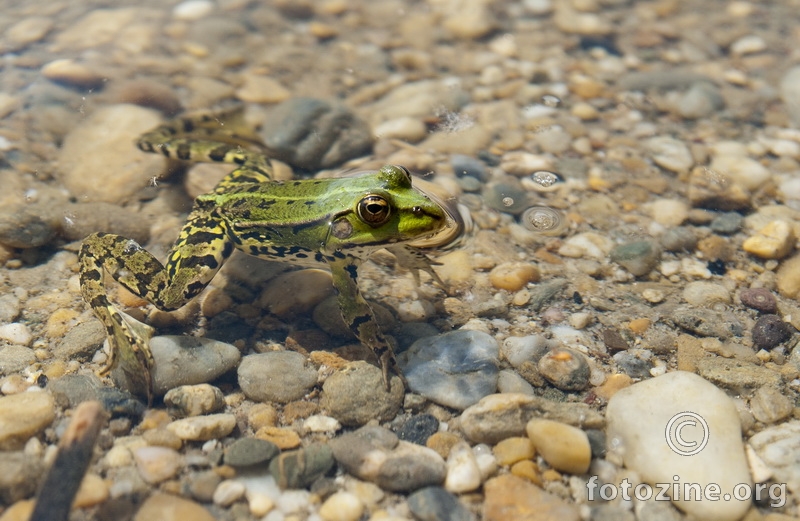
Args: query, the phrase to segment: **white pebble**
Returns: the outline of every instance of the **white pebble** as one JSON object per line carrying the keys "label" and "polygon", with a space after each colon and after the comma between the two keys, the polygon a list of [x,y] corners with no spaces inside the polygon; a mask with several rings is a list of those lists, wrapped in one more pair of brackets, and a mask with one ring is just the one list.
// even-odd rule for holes
{"label": "white pebble", "polygon": [[482,475],[474,454],[469,445],[465,442],[458,442],[451,449],[447,459],[447,475],[445,481],[444,488],[449,491],[455,493],[462,493],[472,491],[480,487]]}
{"label": "white pebble", "polygon": [[312,415],[305,420],[303,424],[304,429],[311,432],[334,432],[340,430],[342,427],[339,421],[332,417],[324,415]]}
{"label": "white pebble", "polygon": [[5,324],[0,327],[0,339],[4,340],[17,345],[30,346],[33,338],[29,328],[25,324],[16,322],[15,323]]}
{"label": "white pebble", "polygon": [[767,43],[759,36],[753,35],[749,35],[741,38],[732,43],[730,47],[731,54],[735,56],[739,56],[761,52],[767,49]]}
{"label": "white pebble", "polygon": [[190,21],[197,20],[206,16],[214,9],[214,3],[209,0],[187,0],[174,7],[173,12],[173,17],[179,20]]}
{"label": "white pebble", "polygon": [[361,500],[355,495],[349,492],[337,492],[330,496],[321,506],[319,510],[319,514],[324,521],[357,521],[362,516],[365,506]]}
{"label": "white pebble", "polygon": [[720,284],[704,281],[695,281],[687,284],[683,291],[683,297],[690,305],[701,307],[708,307],[718,303],[730,304],[731,300],[731,295],[727,288]]}
{"label": "white pebble", "polygon": [[224,507],[230,506],[244,496],[246,488],[244,484],[238,481],[229,479],[219,483],[213,494],[213,502],[217,505]]}

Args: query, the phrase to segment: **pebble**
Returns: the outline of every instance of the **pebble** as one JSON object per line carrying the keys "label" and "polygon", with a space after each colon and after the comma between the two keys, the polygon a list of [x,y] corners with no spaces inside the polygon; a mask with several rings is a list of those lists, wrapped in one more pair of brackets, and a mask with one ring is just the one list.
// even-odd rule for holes
{"label": "pebble", "polygon": [[[61,147],[58,160],[59,166],[56,172],[68,190],[82,201],[102,201],[114,203],[129,200],[149,184],[151,180],[160,176],[164,168],[164,159],[161,155],[141,153],[133,144],[141,134],[160,124],[160,117],[157,111],[127,104],[105,106],[94,111],[67,134]],[[113,176],[106,177],[99,183],[97,175],[101,172],[114,172]]]}
{"label": "pebble", "polygon": [[183,457],[175,450],[170,448],[157,446],[146,446],[133,450],[133,455],[136,465],[138,471],[143,480],[149,484],[157,484],[173,477],[179,472],[183,465]]}
{"label": "pebble", "polygon": [[462,0],[446,2],[447,14],[441,23],[446,32],[452,37],[471,40],[482,38],[492,32],[497,26],[497,22],[491,10],[491,3],[484,0]]}
{"label": "pebble", "polygon": [[267,462],[276,456],[279,452],[279,448],[274,444],[266,440],[255,438],[239,438],[226,448],[224,456],[224,464],[236,467],[246,467]]}
{"label": "pebble", "polygon": [[724,212],[714,217],[714,218],[709,225],[709,227],[714,233],[724,235],[731,235],[739,231],[742,227],[743,219],[742,215],[736,212]]}
{"label": "pebble", "polygon": [[770,386],[765,386],[758,389],[750,400],[750,409],[754,417],[759,421],[767,425],[779,422],[787,418],[792,415],[794,408],[794,402],[777,388]]}
{"label": "pebble", "polygon": [[[717,483],[723,492],[730,491],[738,484],[752,485],[742,442],[739,414],[733,400],[711,383],[692,373],[676,371],[638,383],[617,392],[609,401],[606,411],[608,447],[630,469],[638,473],[644,483],[673,483],[677,474],[680,483]],[[707,445],[690,457],[675,451],[665,441],[665,428],[674,417],[688,412],[699,415],[707,424]],[[671,503],[688,514],[697,518],[735,521],[741,518],[750,507],[750,501],[730,501],[690,500],[683,497]],[[681,440],[698,445],[704,441],[705,429],[694,426],[685,426],[680,432]],[[680,440],[673,440],[673,445],[681,450]]]}
{"label": "pebble", "polygon": [[166,428],[183,440],[196,441],[204,441],[223,438],[229,435],[236,426],[236,417],[232,414],[221,413],[202,416],[198,416],[176,420],[168,424]]}
{"label": "pebble", "polygon": [[320,517],[325,521],[358,521],[361,517],[365,509],[365,505],[356,495],[345,491],[335,493],[326,499],[320,507],[319,512]]}
{"label": "pebble", "polygon": [[787,70],[780,81],[780,96],[788,112],[790,120],[796,128],[800,128],[800,65],[796,65]]}
{"label": "pebble", "polygon": [[445,480],[444,487],[447,491],[458,494],[474,491],[481,485],[482,480],[481,472],[472,449],[465,441],[454,444],[449,453],[446,462],[446,466],[447,472]]}
{"label": "pebble", "polygon": [[524,363],[530,361],[537,362],[548,350],[548,339],[542,335],[530,335],[522,337],[509,337],[505,339],[501,345],[500,350],[503,359],[507,360],[513,367],[518,368]]}
{"label": "pebble", "polygon": [[771,291],[765,288],[748,288],[742,290],[739,295],[740,300],[742,304],[763,313],[774,314],[777,310],[777,300]]}
{"label": "pebble", "polygon": [[725,108],[725,101],[719,89],[712,83],[705,81],[695,83],[687,90],[679,96],[676,102],[676,109],[679,115],[686,119],[698,119],[707,117]]}
{"label": "pebble", "polygon": [[531,202],[528,194],[518,179],[511,177],[505,177],[487,185],[483,193],[483,198],[486,205],[495,210],[516,215],[521,213],[531,206]]}
{"label": "pebble", "polygon": [[[675,138],[667,136],[660,136],[645,140],[644,145],[651,155],[653,162],[665,169],[679,174],[688,172],[694,163],[690,150],[684,142]],[[688,213],[688,209],[684,211]],[[680,224],[680,222],[674,224]]]}
{"label": "pebble", "polygon": [[512,475],[506,474],[488,480],[484,486],[485,499],[482,512],[482,520],[487,521],[506,521],[511,519],[537,521],[578,521],[582,519],[579,509],[576,505],[568,503],[556,495],[550,493],[535,485],[526,479]]}
{"label": "pebble", "polygon": [[459,330],[432,337],[422,338],[414,343],[401,358],[399,362],[411,390],[439,404],[461,410],[476,403],[485,396],[495,392],[498,378],[499,346],[494,338],[484,332],[465,330]]}
{"label": "pebble", "polygon": [[214,8],[214,3],[210,0],[186,0],[172,8],[172,15],[176,20],[191,21],[197,20],[206,16],[212,12]]}
{"label": "pebble", "polygon": [[548,352],[538,361],[537,368],[542,376],[557,388],[566,391],[579,391],[588,388],[590,370],[586,357],[577,351],[564,348],[556,348]]}
{"label": "pebble", "polygon": [[33,335],[27,325],[19,322],[0,325],[0,340],[5,340],[10,343],[22,346],[30,346],[33,339]]}
{"label": "pebble", "polygon": [[769,427],[752,436],[748,441],[758,455],[773,473],[773,481],[777,483],[785,483],[788,489],[796,495],[800,490],[800,467],[797,463],[800,459],[800,421],[794,420],[775,426]]}
{"label": "pebble", "polygon": [[790,224],[785,221],[777,220],[769,223],[758,231],[757,233],[749,237],[743,242],[742,247],[746,252],[764,259],[781,259],[789,255],[794,248],[795,238]]}
{"label": "pebble", "polygon": [[689,212],[689,207],[683,200],[665,198],[654,201],[650,206],[650,213],[656,222],[665,226],[672,227],[676,227],[680,225],[688,218]]}
{"label": "pebble", "polygon": [[672,252],[693,251],[697,244],[698,240],[692,229],[687,227],[678,227],[669,229],[660,237],[660,243],[666,251]]}
{"label": "pebble", "polygon": [[489,282],[496,288],[511,291],[518,291],[523,288],[529,283],[540,281],[540,273],[538,267],[533,264],[521,262],[513,262],[500,264],[491,270],[489,274]]}
{"label": "pebble", "polygon": [[498,465],[505,466],[510,466],[520,461],[533,459],[536,454],[536,450],[530,438],[522,437],[509,437],[497,443],[492,449]]}
{"label": "pebble", "polygon": [[742,360],[719,357],[709,357],[700,359],[697,363],[697,373],[702,377],[720,387],[737,394],[747,394],[760,387],[767,385],[777,386],[781,384],[781,379],[778,373],[760,365]]}
{"label": "pebble", "polygon": [[318,378],[317,371],[308,361],[305,355],[292,351],[274,351],[244,356],[238,368],[238,379],[241,389],[249,399],[259,402],[267,402],[288,403],[302,398],[316,385]]}
{"label": "pebble", "polygon": [[34,363],[37,359],[32,349],[21,345],[8,345],[0,349],[0,376],[12,374],[22,370]]}
{"label": "pebble", "polygon": [[723,285],[718,283],[703,281],[694,281],[685,285],[682,295],[684,300],[692,306],[701,307],[710,307],[718,303],[727,304],[731,303],[731,296],[729,290]]}
{"label": "pebble", "polygon": [[615,247],[610,252],[610,259],[623,267],[635,276],[639,277],[650,273],[655,267],[660,258],[660,248],[654,242],[647,240],[642,240],[625,243]]}
{"label": "pebble", "polygon": [[734,184],[736,184],[751,192],[761,187],[771,179],[771,173],[767,168],[757,161],[748,157],[741,157],[726,155],[714,155],[709,168],[711,172],[719,173],[722,172]]}
{"label": "pebble", "polygon": [[[259,133],[270,151],[272,157],[302,169],[312,171],[334,167],[349,159],[368,154],[372,147],[372,133],[368,125],[345,106],[313,98],[300,98],[288,100],[274,108],[268,115]],[[263,94],[255,92],[259,97]]]}
{"label": "pebble", "polygon": [[459,501],[457,497],[441,487],[432,486],[418,490],[408,496],[408,505],[409,509],[416,519],[423,521],[476,521],[475,515],[467,509],[467,507]]}
{"label": "pebble", "polygon": [[176,387],[167,392],[164,397],[164,403],[178,413],[178,415],[183,417],[190,416],[198,416],[219,411],[225,407],[225,403],[223,393],[219,388],[206,384],[199,384]]}
{"label": "pebble", "polygon": [[431,449],[399,440],[396,435],[387,429],[375,426],[366,426],[332,440],[330,444],[335,458],[347,472],[361,479],[375,483],[383,489],[396,492],[407,492],[430,486],[443,484],[446,474],[446,465],[441,456]]}
{"label": "pebble", "polygon": [[32,436],[36,436],[52,423],[55,418],[55,402],[53,396],[47,391],[36,392],[32,391],[0,397],[0,450],[15,450],[21,448]]}
{"label": "pebble", "polygon": [[[692,206],[720,211],[744,210],[750,207],[750,197],[749,192],[745,187],[730,176],[728,170],[720,170],[719,167],[728,168],[728,164],[721,164],[717,168],[705,167],[696,167],[692,169],[688,181],[687,195]],[[755,171],[762,167],[756,162],[757,166],[748,165]],[[736,157],[732,159],[737,161],[749,158]],[[758,171],[762,183],[766,181]]]}
{"label": "pebble", "polygon": [[652,356],[652,352],[646,349],[631,349],[616,353],[613,357],[614,362],[616,363],[620,371],[632,378],[648,378],[653,367]]}
{"label": "pebble", "polygon": [[497,384],[497,391],[500,393],[519,393],[531,395],[535,394],[533,386],[515,371],[506,369],[500,371]]}
{"label": "pebble", "polygon": [[571,258],[590,258],[598,260],[604,260],[614,247],[613,241],[606,236],[593,232],[583,232],[570,237],[564,240],[562,246],[558,249],[558,254]]}
{"label": "pebble", "polygon": [[777,271],[775,281],[778,292],[782,295],[788,298],[800,299],[800,255],[795,255],[782,262]]}
{"label": "pebble", "polygon": [[256,433],[256,437],[272,443],[283,450],[297,448],[302,443],[299,434],[293,429],[270,426],[263,426]]}
{"label": "pebble", "polygon": [[246,489],[245,485],[239,481],[228,479],[220,482],[217,486],[212,496],[212,501],[217,505],[224,507],[228,507],[245,496]]}
{"label": "pebble", "polygon": [[200,505],[190,500],[171,494],[156,492],[148,497],[141,506],[134,517],[132,521],[149,521],[155,519],[162,521],[184,521],[188,520],[197,521],[215,521],[215,517],[210,512]]}
{"label": "pebble", "polygon": [[604,424],[604,419],[597,411],[582,403],[558,402],[541,397],[521,394],[504,393],[487,396],[478,403],[464,410],[460,417],[461,428],[468,439],[475,443],[485,443],[493,445],[506,438],[523,435],[528,421],[535,417],[543,417],[582,428],[601,428]]}
{"label": "pebble", "polygon": [[547,419],[536,418],[529,421],[526,426],[526,432],[537,453],[542,456],[547,463],[556,470],[573,474],[583,474],[587,472],[591,461],[591,449],[587,435],[582,429]]}
{"label": "pebble", "polygon": [[[153,337],[150,341],[150,346],[155,362],[152,373],[154,393],[162,395],[171,389],[183,385],[194,385],[212,381],[235,367],[241,358],[240,352],[235,346],[208,338],[177,335]],[[117,386],[122,389],[134,389],[135,387],[129,380],[126,374],[119,367],[112,372],[112,378]]]}
{"label": "pebble", "polygon": [[69,58],[53,60],[41,67],[41,75],[53,82],[75,88],[91,90],[101,88],[107,79],[103,74],[84,64]]}
{"label": "pebble", "polygon": [[746,35],[739,38],[732,43],[729,50],[733,56],[740,57],[744,55],[757,53],[767,50],[767,44],[764,39],[757,35]]}
{"label": "pebble", "polygon": [[399,139],[411,143],[416,143],[426,138],[429,131],[423,121],[417,118],[409,117],[401,117],[380,123],[373,131],[374,135],[381,139]]}
{"label": "pebble", "polygon": [[333,417],[317,414],[318,415],[313,415],[307,418],[303,421],[303,429],[308,432],[317,433],[332,433],[341,430],[342,426],[340,422]]}
{"label": "pebble", "polygon": [[424,446],[429,438],[439,430],[440,423],[438,419],[430,414],[423,413],[412,416],[402,423],[395,431],[399,439]]}
{"label": "pebble", "polygon": [[489,180],[490,174],[486,164],[478,159],[473,157],[460,154],[452,154],[450,157],[450,163],[454,173],[458,177],[471,177],[485,182]]}
{"label": "pebble", "polygon": [[105,502],[109,496],[109,487],[105,480],[96,474],[89,472],[84,477],[74,499],[72,508],[88,508]]}
{"label": "pebble", "polygon": [[22,452],[5,451],[0,459],[0,501],[7,505],[32,496],[36,492],[43,477],[44,466],[40,457],[28,455]]}
{"label": "pebble", "polygon": [[326,443],[312,443],[306,447],[298,450],[282,453],[270,462],[269,469],[271,474],[279,486],[283,489],[300,489],[305,488],[332,469],[335,463],[332,448]]}
{"label": "pebble", "polygon": [[716,337],[722,339],[730,338],[736,332],[738,332],[742,325],[732,321],[735,319],[724,316],[720,313],[707,309],[701,310],[685,307],[679,307],[674,310],[671,317],[672,321],[680,327],[690,332],[702,337]]}
{"label": "pebble", "polygon": [[390,391],[385,390],[381,369],[365,361],[357,361],[349,364],[343,369],[328,377],[323,385],[323,395],[320,401],[320,407],[345,426],[361,426],[372,420],[387,421],[394,418],[402,406],[405,392],[403,384],[398,376],[390,376]]}
{"label": "pebble", "polygon": [[752,337],[754,345],[757,349],[762,349],[769,350],[774,348],[790,339],[793,333],[793,327],[782,320],[778,315],[772,314],[764,314],[757,319],[752,330]]}

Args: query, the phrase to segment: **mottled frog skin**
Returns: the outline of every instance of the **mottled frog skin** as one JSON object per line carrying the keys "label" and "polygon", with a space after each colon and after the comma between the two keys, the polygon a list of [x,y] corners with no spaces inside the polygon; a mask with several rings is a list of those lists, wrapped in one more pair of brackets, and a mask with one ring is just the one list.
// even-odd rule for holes
{"label": "mottled frog skin", "polygon": [[118,310],[107,298],[102,276],[104,271],[133,293],[165,311],[179,309],[205,288],[235,248],[253,256],[305,266],[327,266],[331,271],[343,319],[359,340],[376,354],[388,390],[391,370],[398,372],[392,347],[376,322],[374,314],[360,292],[357,283],[357,268],[372,252],[385,247],[397,255],[399,263],[415,271],[424,270],[441,283],[426,255],[405,243],[429,238],[448,226],[448,213],[439,201],[414,187],[408,170],[396,165],[354,177],[273,181],[272,166],[265,152],[251,150],[254,140],[245,133],[236,135],[236,124],[225,125],[218,114],[178,119],[162,125],[140,137],[138,148],[178,160],[231,163],[239,166],[220,181],[211,193],[199,196],[164,265],[132,239],[108,233],[94,233],[84,240],[79,254],[82,295],[109,332],[110,355],[101,375],[119,366],[127,375],[135,393],[152,398],[151,372],[154,364],[148,342],[155,330]]}

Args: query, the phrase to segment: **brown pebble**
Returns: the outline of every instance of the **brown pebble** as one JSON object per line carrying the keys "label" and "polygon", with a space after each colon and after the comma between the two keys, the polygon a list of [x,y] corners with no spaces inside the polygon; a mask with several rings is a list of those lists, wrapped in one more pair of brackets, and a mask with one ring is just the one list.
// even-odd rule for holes
{"label": "brown pebble", "polygon": [[557,388],[566,391],[579,391],[587,388],[590,371],[586,358],[582,354],[572,350],[563,348],[557,348],[550,351],[542,357],[538,363],[538,369],[540,374]]}
{"label": "brown pebble", "polygon": [[765,288],[749,288],[741,291],[740,295],[740,299],[743,305],[756,310],[762,313],[773,314],[777,311],[777,301],[772,292]]}
{"label": "brown pebble", "polygon": [[602,331],[603,340],[604,344],[609,351],[615,352],[629,349],[630,346],[618,330],[609,328],[607,328]]}
{"label": "brown pebble", "polygon": [[777,315],[771,314],[767,314],[760,317],[756,322],[752,331],[752,336],[754,344],[757,349],[762,349],[769,350],[788,340],[792,334],[792,328]]}

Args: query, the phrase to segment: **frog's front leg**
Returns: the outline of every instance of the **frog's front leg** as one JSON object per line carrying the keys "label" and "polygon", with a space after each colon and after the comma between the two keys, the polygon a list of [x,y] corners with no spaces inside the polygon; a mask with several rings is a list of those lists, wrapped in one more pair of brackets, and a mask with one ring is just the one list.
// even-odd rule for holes
{"label": "frog's front leg", "polygon": [[392,369],[403,379],[396,361],[393,349],[380,329],[371,308],[360,292],[357,282],[357,267],[361,261],[355,257],[341,256],[329,261],[333,284],[338,293],[337,297],[343,320],[362,343],[372,350],[378,359],[382,371],[384,383],[386,390],[390,391],[390,373]]}
{"label": "frog's front leg", "polygon": [[151,373],[153,360],[148,341],[155,330],[121,312],[108,300],[103,282],[103,270],[107,271],[116,280],[133,293],[165,311],[178,309],[199,293],[210,281],[233,248],[227,237],[224,223],[207,212],[195,209],[168,256],[166,267],[133,240],[115,234],[95,233],[85,239],[79,254],[81,290],[84,298],[104,325],[109,337],[110,357],[99,373],[104,374],[119,366],[128,376],[134,393],[146,395],[149,401],[152,397]]}

